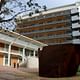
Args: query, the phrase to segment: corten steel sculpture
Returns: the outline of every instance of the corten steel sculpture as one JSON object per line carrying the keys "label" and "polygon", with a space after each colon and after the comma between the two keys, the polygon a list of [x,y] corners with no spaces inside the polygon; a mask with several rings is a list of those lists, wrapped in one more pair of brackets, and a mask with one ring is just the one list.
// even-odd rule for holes
{"label": "corten steel sculpture", "polygon": [[39,49],[39,76],[48,77],[64,77],[77,75],[76,74],[80,61],[80,57],[79,59],[80,55],[80,45],[76,44],[61,44],[63,45],[58,45],[48,46],[44,47],[43,50],[40,51]]}

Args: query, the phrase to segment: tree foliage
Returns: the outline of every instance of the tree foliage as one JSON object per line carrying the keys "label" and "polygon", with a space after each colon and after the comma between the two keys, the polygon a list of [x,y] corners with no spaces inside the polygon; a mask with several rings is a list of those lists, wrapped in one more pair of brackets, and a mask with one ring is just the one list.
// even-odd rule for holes
{"label": "tree foliage", "polygon": [[14,29],[16,25],[15,21],[16,17],[17,16],[22,13],[25,12],[29,13],[29,17],[30,16],[35,13],[39,13],[40,12],[39,9],[43,9],[46,10],[46,6],[41,6],[34,0],[0,0],[0,28],[8,29],[13,30]]}

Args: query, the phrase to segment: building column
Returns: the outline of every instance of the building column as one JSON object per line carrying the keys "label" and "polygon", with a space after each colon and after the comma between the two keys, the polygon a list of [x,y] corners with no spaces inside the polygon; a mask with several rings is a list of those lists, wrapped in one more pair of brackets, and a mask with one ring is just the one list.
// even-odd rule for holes
{"label": "building column", "polygon": [[11,57],[10,59],[11,55],[11,47],[14,42],[19,38],[20,38],[20,34],[17,38],[16,36],[13,41],[9,44],[8,55],[8,66],[10,66],[10,61]]}
{"label": "building column", "polygon": [[33,53],[35,58],[36,51],[34,49]]}
{"label": "building column", "polygon": [[3,66],[5,66],[5,56],[4,54],[3,61]]}
{"label": "building column", "polygon": [[11,43],[9,46],[8,57],[8,66],[10,66],[10,59],[11,55],[10,57],[11,51]]}
{"label": "building column", "polygon": [[25,59],[25,46],[23,49],[22,60],[23,63]]}

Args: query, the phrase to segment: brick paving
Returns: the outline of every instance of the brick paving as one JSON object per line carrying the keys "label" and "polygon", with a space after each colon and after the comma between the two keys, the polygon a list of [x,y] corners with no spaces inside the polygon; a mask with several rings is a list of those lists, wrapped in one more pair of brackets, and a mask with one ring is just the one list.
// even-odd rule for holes
{"label": "brick paving", "polygon": [[71,77],[63,78],[47,78],[39,77],[38,74],[38,70],[34,69],[18,68],[20,69],[18,69],[10,67],[6,67],[0,66],[0,80],[80,80],[80,76]]}

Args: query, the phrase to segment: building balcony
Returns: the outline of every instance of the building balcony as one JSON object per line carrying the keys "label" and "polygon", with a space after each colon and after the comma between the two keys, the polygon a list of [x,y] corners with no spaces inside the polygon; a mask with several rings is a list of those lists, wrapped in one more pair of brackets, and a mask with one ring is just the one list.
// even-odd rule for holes
{"label": "building balcony", "polygon": [[[60,16],[65,16],[70,14],[70,11],[64,11],[66,12],[62,11],[64,12],[54,13],[46,15],[40,15],[36,17],[32,18],[29,18],[28,21],[41,20],[41,19],[52,18],[53,17],[54,18]],[[26,17],[26,15],[25,15],[22,17]]]}
{"label": "building balcony", "polygon": [[[68,19],[66,20],[54,21],[49,22],[41,24],[36,24],[32,26],[31,27],[38,27],[48,25],[57,24],[66,22],[70,22],[70,19]],[[28,27],[27,26],[27,28],[28,28]],[[29,27],[29,28],[30,28],[30,27]]]}
{"label": "building balcony", "polygon": [[73,39],[73,44],[80,44],[80,39]]}
{"label": "building balcony", "polygon": [[76,23],[72,24],[72,26],[73,30],[75,28],[80,28],[80,24],[79,23]]}
{"label": "building balcony", "polygon": [[78,9],[76,8],[71,10],[71,14],[77,13],[78,11]]}
{"label": "building balcony", "polygon": [[71,25],[70,27],[63,27],[59,28],[47,29],[39,30],[35,30],[31,32],[25,32],[20,34],[25,35],[36,33],[41,33],[45,32],[49,32],[53,31],[51,32],[56,31],[63,30],[67,30],[71,29]]}
{"label": "building balcony", "polygon": [[[18,50],[19,51],[15,50],[11,50],[11,54],[23,56],[22,55],[21,53],[23,52],[21,52]],[[9,49],[8,48],[4,48],[0,47],[0,52],[3,53],[8,53],[6,54],[10,53],[8,51]]]}
{"label": "building balcony", "polygon": [[50,39],[58,38],[71,37],[73,35],[70,33],[66,34],[56,35],[49,36],[39,37],[33,39],[39,40]]}
{"label": "building balcony", "polygon": [[59,43],[48,43],[48,45],[55,45],[66,44],[72,43],[72,40],[67,40],[67,41]]}
{"label": "building balcony", "polygon": [[4,48],[0,47],[0,52],[4,53],[8,53],[8,49],[6,48]]}
{"label": "building balcony", "polygon": [[77,15],[73,16],[71,18],[72,21],[79,20],[79,16]]}
{"label": "building balcony", "polygon": [[11,54],[15,55],[19,55],[22,56],[21,52],[18,50],[11,50]]}
{"label": "building balcony", "polygon": [[80,32],[77,30],[78,31],[73,31],[72,34],[74,36],[80,36]]}
{"label": "building balcony", "polygon": [[40,27],[43,26],[56,24],[69,22],[72,20],[68,19],[66,20],[54,21],[49,22],[41,24],[37,24],[30,26],[19,28],[17,28],[17,30],[20,29],[24,29],[36,27]]}

